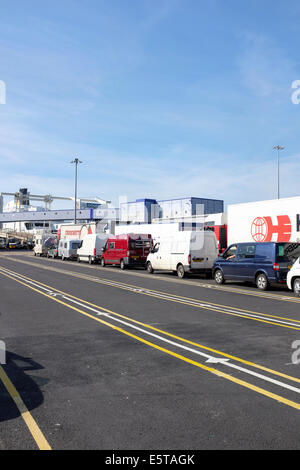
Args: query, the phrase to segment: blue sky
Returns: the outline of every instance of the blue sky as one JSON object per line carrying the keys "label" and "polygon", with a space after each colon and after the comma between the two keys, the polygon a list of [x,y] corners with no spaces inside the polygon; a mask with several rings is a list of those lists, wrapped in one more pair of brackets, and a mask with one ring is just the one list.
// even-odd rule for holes
{"label": "blue sky", "polygon": [[6,83],[6,105],[0,104],[0,191],[14,191],[21,187],[28,187],[32,193],[49,193],[60,196],[73,195],[73,172],[70,161],[77,157],[84,161],[79,170],[79,196],[97,196],[117,202],[119,196],[127,196],[129,200],[145,197],[161,199],[191,196],[224,199],[226,204],[276,198],[277,192],[277,160],[273,146],[279,144],[285,147],[281,157],[281,196],[299,196],[300,154],[300,106],[292,103],[292,82],[300,78],[299,33],[300,27],[300,5],[298,1],[238,0],[75,0],[48,1],[18,0],[9,3],[0,0],[0,79]]}

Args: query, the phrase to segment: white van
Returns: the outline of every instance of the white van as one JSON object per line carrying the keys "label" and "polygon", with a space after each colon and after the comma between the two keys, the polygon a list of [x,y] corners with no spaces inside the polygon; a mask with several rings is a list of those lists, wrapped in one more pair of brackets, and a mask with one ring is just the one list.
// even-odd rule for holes
{"label": "white van", "polygon": [[294,263],[291,268],[288,272],[287,277],[287,285],[289,289],[294,291],[294,293],[298,296],[300,296],[300,256]]}
{"label": "white van", "polygon": [[58,257],[61,257],[62,261],[70,259],[77,259],[77,251],[81,245],[81,240],[77,240],[61,239],[59,243],[58,250]]}
{"label": "white van", "polygon": [[85,261],[90,263],[88,264],[96,263],[100,261],[102,254],[102,249],[107,241],[108,235],[104,234],[89,234],[84,236],[81,242],[81,246],[77,251],[77,262]]}
{"label": "white van", "polygon": [[175,233],[167,237],[165,236],[155,239],[155,243],[152,252],[148,255],[146,265],[147,270],[150,274],[155,270],[170,270],[177,273],[178,277],[183,278],[186,273],[201,273],[211,275],[213,263],[218,256],[218,250],[216,237],[214,232],[210,231],[184,231]]}

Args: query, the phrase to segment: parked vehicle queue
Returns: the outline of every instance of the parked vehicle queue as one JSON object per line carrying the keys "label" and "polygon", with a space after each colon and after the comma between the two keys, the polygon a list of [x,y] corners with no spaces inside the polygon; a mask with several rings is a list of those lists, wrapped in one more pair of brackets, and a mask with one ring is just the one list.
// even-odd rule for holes
{"label": "parked vehicle queue", "polygon": [[286,285],[298,295],[300,295],[300,268],[299,259],[289,255],[289,243],[277,242],[267,242],[237,243],[229,246],[223,253],[218,255],[217,244],[215,234],[210,231],[197,232],[191,231],[183,231],[168,237],[159,237],[159,240],[153,240],[150,234],[129,234],[110,236],[103,234],[88,234],[81,240],[61,240],[58,246],[53,245],[43,248],[41,240],[36,246],[34,254],[46,255],[54,258],[59,256],[62,260],[69,259],[91,263],[100,263],[102,267],[109,265],[116,265],[123,269],[131,267],[144,267],[150,274],[157,270],[173,271],[181,278],[190,273],[200,273],[212,277],[219,286],[227,281],[250,282],[256,285],[259,290],[266,290],[271,286]]}

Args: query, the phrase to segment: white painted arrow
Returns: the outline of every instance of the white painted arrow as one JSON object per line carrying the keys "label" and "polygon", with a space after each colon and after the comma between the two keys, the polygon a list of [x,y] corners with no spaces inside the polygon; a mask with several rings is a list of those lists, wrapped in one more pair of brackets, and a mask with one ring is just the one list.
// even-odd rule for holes
{"label": "white painted arrow", "polygon": [[215,363],[213,364],[220,363],[224,363],[230,360],[227,358],[221,358],[211,357],[209,358],[204,362],[209,363]]}

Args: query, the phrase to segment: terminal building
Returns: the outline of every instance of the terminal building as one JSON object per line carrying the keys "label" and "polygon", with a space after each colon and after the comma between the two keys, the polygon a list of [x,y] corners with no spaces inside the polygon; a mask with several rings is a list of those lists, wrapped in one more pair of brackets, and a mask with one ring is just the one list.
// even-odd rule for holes
{"label": "terminal building", "polygon": [[[223,200],[195,197],[164,199],[164,200],[149,198],[138,199],[134,201],[121,201],[118,208],[112,208],[109,201],[98,199],[78,199],[77,210],[78,224],[103,221],[99,224],[112,233],[126,233],[130,232],[143,233],[148,233],[150,229],[149,223],[152,230],[164,230],[168,232],[172,230],[193,230],[210,229],[214,230],[221,247],[239,242],[256,242],[271,241],[300,243],[300,197],[283,198],[270,200],[228,205],[225,213]],[[74,209],[56,210],[31,205],[31,200],[42,200],[49,205],[53,199],[63,199],[74,205],[74,199],[70,197],[58,198],[50,196],[32,196],[25,188],[16,193],[0,193],[0,229],[20,232],[35,231],[39,229],[46,229],[55,225],[56,230],[60,224],[74,221]],[[15,197],[5,205],[3,203],[3,195],[11,195]],[[170,225],[164,229],[162,225]]]}
{"label": "terminal building", "polygon": [[224,212],[224,200],[219,200],[195,197],[188,197],[184,198],[180,198],[164,200],[146,199],[138,199],[132,202],[120,202],[120,223],[152,223],[154,220],[167,221],[182,219],[186,219],[204,215],[222,213]]}

